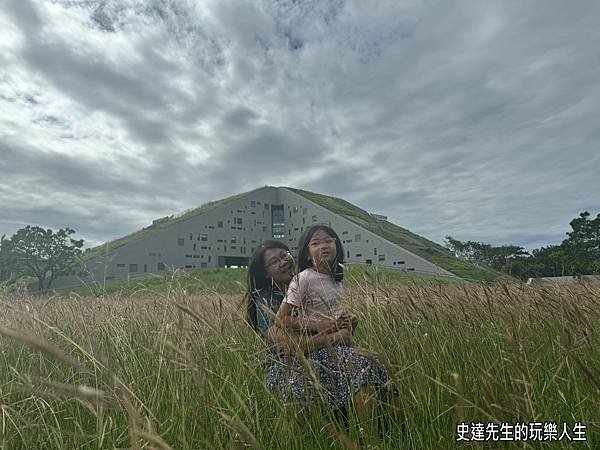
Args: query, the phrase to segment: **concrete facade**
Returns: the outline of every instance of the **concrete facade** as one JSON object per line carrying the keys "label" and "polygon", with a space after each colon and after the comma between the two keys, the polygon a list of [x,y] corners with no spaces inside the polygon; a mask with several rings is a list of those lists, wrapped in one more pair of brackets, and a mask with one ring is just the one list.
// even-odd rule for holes
{"label": "concrete facade", "polygon": [[324,223],[331,226],[338,234],[344,247],[346,263],[371,265],[429,274],[455,277],[451,273],[342,217],[290,190],[282,187],[264,187],[247,193],[230,202],[215,207],[188,219],[156,231],[116,249],[109,253],[88,260],[78,276],[62,277],[56,280],[54,287],[59,288],[94,281],[98,282],[122,279],[150,274],[160,274],[176,268],[185,269],[245,266],[255,248],[265,240],[276,239],[288,245],[295,257],[298,251],[297,244],[301,233],[312,225]]}

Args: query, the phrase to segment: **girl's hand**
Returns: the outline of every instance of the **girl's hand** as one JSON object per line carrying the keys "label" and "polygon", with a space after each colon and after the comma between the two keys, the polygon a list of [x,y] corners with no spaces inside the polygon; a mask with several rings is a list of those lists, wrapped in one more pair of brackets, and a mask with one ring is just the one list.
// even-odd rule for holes
{"label": "girl's hand", "polygon": [[336,326],[340,329],[348,329],[352,332],[357,327],[358,323],[358,318],[352,314],[346,313],[342,313],[342,315],[338,318],[336,322]]}
{"label": "girl's hand", "polygon": [[341,344],[349,346],[353,345],[352,333],[349,329],[343,328],[336,332],[328,335],[328,339],[331,345]]}

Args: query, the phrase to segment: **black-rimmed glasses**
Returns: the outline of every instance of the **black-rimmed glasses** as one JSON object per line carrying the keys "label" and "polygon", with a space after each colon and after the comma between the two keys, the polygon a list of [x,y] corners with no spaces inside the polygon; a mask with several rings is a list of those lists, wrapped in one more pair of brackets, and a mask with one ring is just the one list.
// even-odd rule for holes
{"label": "black-rimmed glasses", "polygon": [[279,256],[273,257],[268,261],[265,264],[265,268],[268,269],[276,265],[281,265],[282,262],[285,261],[292,259],[292,254],[288,251],[283,251]]}

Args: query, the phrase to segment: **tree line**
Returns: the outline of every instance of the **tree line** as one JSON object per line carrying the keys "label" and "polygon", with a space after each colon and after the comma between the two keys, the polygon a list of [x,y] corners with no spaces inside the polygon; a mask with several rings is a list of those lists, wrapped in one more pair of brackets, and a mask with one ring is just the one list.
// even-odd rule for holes
{"label": "tree line", "polygon": [[567,238],[557,245],[550,245],[536,249],[529,252],[519,245],[508,245],[494,246],[482,242],[468,241],[463,242],[450,236],[446,236],[445,244],[457,257],[470,262],[487,266],[510,275],[523,279],[539,277],[576,276],[600,274],[600,213],[593,220],[588,211],[584,211],[570,222],[571,231],[567,232]]}
{"label": "tree line", "polygon": [[78,261],[82,253],[83,239],[77,240],[70,237],[76,231],[67,227],[54,232],[53,230],[29,225],[18,230],[12,237],[8,238],[4,234],[0,239],[0,283],[11,284],[24,277],[34,277],[37,281],[39,290],[49,289],[56,278],[61,275],[69,274]]}

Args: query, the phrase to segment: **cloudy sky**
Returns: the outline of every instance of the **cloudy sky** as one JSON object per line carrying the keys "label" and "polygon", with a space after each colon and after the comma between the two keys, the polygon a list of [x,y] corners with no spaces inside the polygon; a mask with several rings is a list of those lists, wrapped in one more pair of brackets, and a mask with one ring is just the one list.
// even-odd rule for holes
{"label": "cloudy sky", "polygon": [[600,213],[600,3],[595,0],[574,2],[560,0],[476,2],[430,1],[258,0],[2,0],[0,48],[0,234],[10,235],[28,223],[56,229],[70,225],[89,246],[133,232],[157,218],[264,185],[286,185],[338,196],[437,242],[449,234],[457,238],[519,244],[531,249],[563,240],[569,221],[584,210]]}

